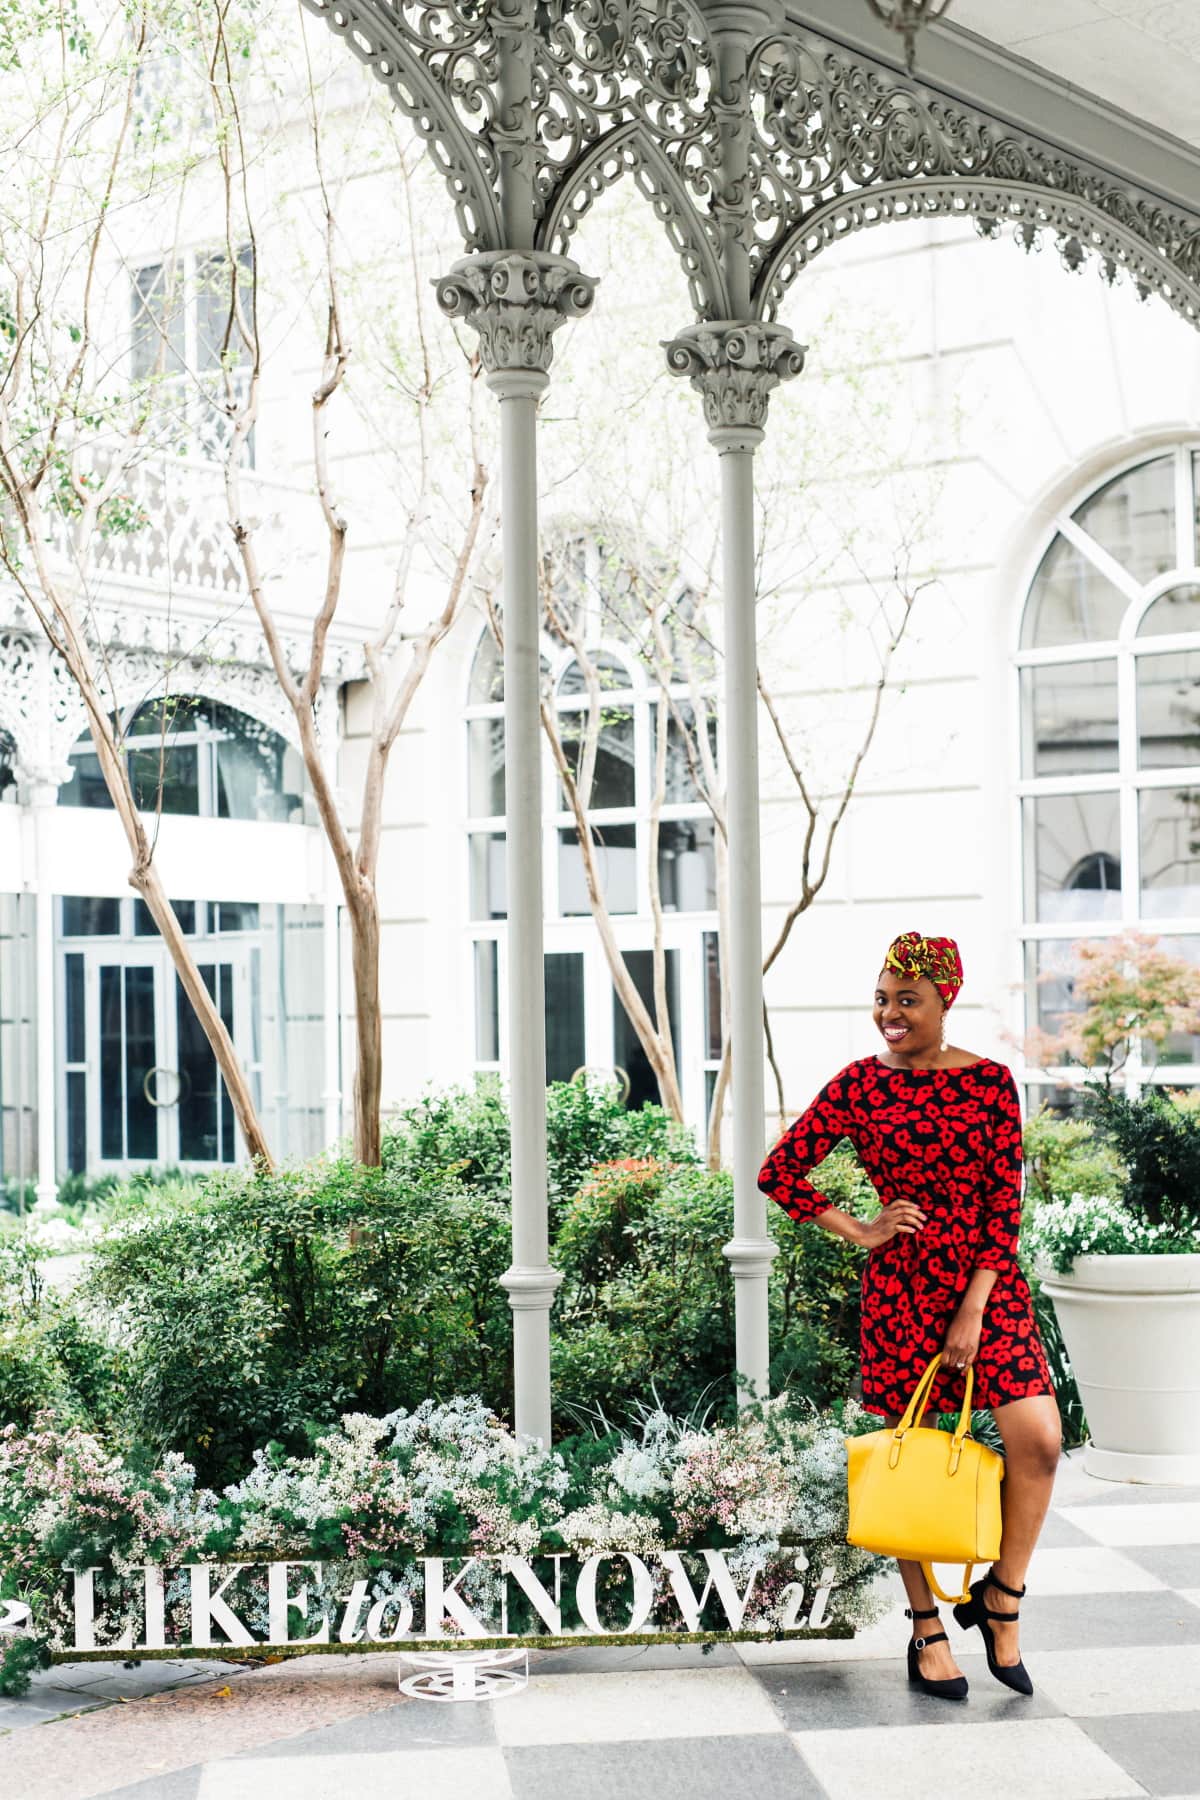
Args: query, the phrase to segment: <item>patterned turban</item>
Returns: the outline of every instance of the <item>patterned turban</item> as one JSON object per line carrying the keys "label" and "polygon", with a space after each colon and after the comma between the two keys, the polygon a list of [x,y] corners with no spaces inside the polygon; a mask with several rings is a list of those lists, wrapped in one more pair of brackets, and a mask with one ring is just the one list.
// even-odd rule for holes
{"label": "patterned turban", "polygon": [[951,937],[926,937],[914,931],[900,934],[889,947],[884,957],[883,968],[913,980],[924,975],[934,984],[947,1008],[952,1004],[963,983],[963,968],[957,944]]}

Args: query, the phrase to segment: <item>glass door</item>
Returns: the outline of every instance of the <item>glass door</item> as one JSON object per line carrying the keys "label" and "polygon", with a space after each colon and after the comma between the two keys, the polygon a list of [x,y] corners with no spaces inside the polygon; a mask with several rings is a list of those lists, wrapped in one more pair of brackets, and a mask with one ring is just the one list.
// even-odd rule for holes
{"label": "glass door", "polygon": [[[233,1110],[212,1051],[167,952],[159,942],[139,945],[91,944],[65,953],[62,966],[64,1145],[69,1169],[121,1171],[152,1164],[199,1166],[235,1163],[241,1151]],[[250,981],[255,944],[218,941],[196,943],[198,970],[239,1053],[250,1058],[247,1073],[256,1086],[254,1060],[261,1029],[254,1014],[259,998]]]}
{"label": "glass door", "polygon": [[[646,1105],[659,1103],[658,1083],[649,1059],[614,987],[612,996],[613,1061],[615,1068],[625,1076],[628,1084],[626,1104],[630,1110],[639,1110]],[[641,999],[653,1018],[655,1009],[653,971],[653,952],[649,950],[626,950],[625,961]],[[677,1072],[680,1052],[678,951],[669,948],[665,951],[667,1005]]]}
{"label": "glass door", "polygon": [[157,1089],[161,1020],[158,1007],[161,989],[157,956],[132,960],[125,956],[118,962],[100,959],[97,973],[96,1040],[96,1113],[90,1134],[101,1162],[120,1165],[159,1161],[164,1153],[161,1126],[161,1108]]}
{"label": "glass door", "polygon": [[[174,1037],[177,1098],[173,1109],[177,1140],[176,1157],[182,1163],[232,1163],[236,1156],[234,1112],[213,1052],[180,980],[175,976]],[[235,1026],[235,966],[233,960],[200,961],[199,972],[230,1035],[237,1041]]]}

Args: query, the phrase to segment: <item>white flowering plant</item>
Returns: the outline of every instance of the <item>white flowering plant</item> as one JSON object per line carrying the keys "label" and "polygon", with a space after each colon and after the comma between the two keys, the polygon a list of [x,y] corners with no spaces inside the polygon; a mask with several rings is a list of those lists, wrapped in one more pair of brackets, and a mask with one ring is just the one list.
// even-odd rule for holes
{"label": "white flowering plant", "polygon": [[[746,1625],[768,1635],[795,1623],[798,1593],[819,1586],[829,1595],[824,1613],[846,1632],[877,1615],[876,1558],[847,1545],[844,1437],[873,1424],[856,1406],[822,1414],[785,1396],[763,1407],[744,1409],[733,1422],[701,1429],[650,1410],[637,1431],[571,1441],[553,1450],[515,1437],[477,1398],[460,1398],[378,1418],[351,1413],[316,1439],[308,1456],[259,1451],[247,1476],[218,1494],[198,1486],[189,1463],[171,1453],[152,1463],[120,1454],[84,1430],[56,1428],[47,1418],[0,1432],[0,1598],[34,1599],[41,1641],[57,1649],[69,1641],[68,1572],[96,1568],[96,1596],[112,1643],[137,1624],[141,1599],[136,1574],[147,1563],[165,1568],[166,1641],[185,1642],[191,1624],[184,1564],[206,1561],[246,1565],[227,1595],[251,1630],[266,1626],[268,1601],[257,1565],[284,1557],[319,1565],[296,1608],[296,1630],[318,1631],[356,1582],[374,1624],[370,1636],[402,1635],[415,1599],[417,1558],[459,1558],[456,1592],[481,1618],[497,1616],[500,1557],[608,1557],[596,1599],[601,1612],[619,1613],[633,1558],[720,1548],[733,1575],[749,1584]],[[0,1640],[0,1691],[28,1680],[29,1640],[8,1632]],[[666,1564],[658,1564],[650,1629],[666,1629],[671,1600]],[[719,1628],[716,1603],[705,1617],[704,1629]],[[563,1630],[579,1628],[567,1609]]]}
{"label": "white flowering plant", "polygon": [[1099,1193],[1078,1193],[1038,1204],[1024,1228],[1024,1250],[1034,1267],[1047,1266],[1062,1274],[1070,1271],[1076,1258],[1083,1255],[1175,1254],[1188,1249],[1200,1250],[1200,1233],[1182,1242],[1179,1231],[1169,1222],[1153,1222],[1116,1197]]}

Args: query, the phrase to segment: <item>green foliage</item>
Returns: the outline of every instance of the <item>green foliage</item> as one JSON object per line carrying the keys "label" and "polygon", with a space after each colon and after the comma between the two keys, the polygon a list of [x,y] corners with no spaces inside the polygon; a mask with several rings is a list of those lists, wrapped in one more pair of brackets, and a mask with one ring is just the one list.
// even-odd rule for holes
{"label": "green foliage", "polygon": [[127,1346],[127,1410],[130,1429],[155,1449],[178,1448],[211,1480],[239,1474],[255,1445],[275,1440],[292,1449],[347,1410],[387,1411],[442,1393],[478,1387],[493,1405],[508,1411],[507,1305],[496,1280],[509,1260],[509,1220],[493,1197],[455,1185],[330,1159],[262,1176],[240,1172],[213,1179],[194,1192],[142,1198],[99,1243],[87,1288],[117,1319]]}
{"label": "green foliage", "polygon": [[1036,1281],[1031,1281],[1036,1319],[1046,1355],[1061,1418],[1064,1447],[1070,1448],[1084,1443],[1089,1433],[1081,1397],[1052,1302]]}
{"label": "green foliage", "polygon": [[[772,1207],[770,1224],[780,1252],[772,1268],[771,1285],[773,1355],[771,1369],[772,1388],[793,1384],[820,1406],[827,1406],[848,1392],[858,1367],[863,1253],[845,1240],[791,1220],[781,1208]],[[880,1205],[874,1189],[850,1145],[842,1145],[820,1166],[820,1191],[838,1208],[865,1219],[875,1215]]]}
{"label": "green foliage", "polygon": [[[511,1418],[511,1315],[498,1279],[510,1261],[508,1119],[499,1085],[488,1082],[426,1099],[393,1122],[378,1171],[332,1157],[262,1176],[243,1169],[196,1180],[163,1172],[108,1199],[87,1278],[68,1300],[45,1294],[29,1244],[15,1239],[0,1253],[0,1422],[28,1423],[42,1411],[85,1424],[104,1422],[151,1457],[179,1450],[210,1483],[241,1476],[256,1446],[294,1455],[347,1411],[378,1414],[474,1392],[498,1415]],[[677,1417],[731,1416],[734,1325],[732,1286],[722,1248],[734,1231],[731,1178],[702,1167],[688,1138],[658,1109],[628,1114],[611,1087],[567,1083],[548,1092],[554,1223],[551,1257],[563,1276],[553,1320],[552,1361],[559,1432],[624,1429],[651,1399]],[[773,1206],[768,1220],[779,1251],[771,1271],[772,1385],[821,1408],[835,1405],[851,1390],[857,1369],[862,1253],[842,1239],[795,1223]],[[1039,1117],[1029,1123],[1034,1218],[1066,1189],[1086,1193],[1111,1181],[1115,1161],[1086,1125]],[[820,1186],[836,1206],[869,1218],[879,1202],[853,1151],[842,1145],[820,1168]],[[1052,1317],[1033,1285],[1069,1431],[1078,1403]]]}
{"label": "green foliage", "polygon": [[1141,1223],[1176,1238],[1180,1248],[1190,1248],[1200,1230],[1200,1112],[1153,1086],[1134,1099],[1122,1091],[1106,1088],[1089,1088],[1084,1095],[1085,1114],[1116,1152],[1124,1169],[1123,1203]]}
{"label": "green foliage", "polygon": [[108,1418],[115,1402],[116,1357],[83,1312],[48,1289],[41,1274],[37,1249],[26,1239],[17,1237],[0,1240],[0,1424],[29,1425],[41,1412],[50,1410],[62,1421]]}
{"label": "green foliage", "polygon": [[35,1636],[23,1633],[0,1640],[0,1698],[7,1697],[15,1698],[24,1695],[31,1685],[31,1675],[35,1669],[49,1665],[50,1657],[46,1645]]}
{"label": "green foliage", "polygon": [[[59,1180],[56,1204],[75,1226],[84,1223],[89,1212],[102,1211],[119,1196],[137,1195],[149,1190],[191,1188],[197,1185],[197,1177],[183,1174],[176,1166],[146,1167],[128,1178],[113,1174],[89,1176],[79,1172],[70,1172]],[[11,1177],[0,1184],[0,1212],[27,1213],[33,1208],[37,1197],[34,1181],[19,1182]]]}
{"label": "green foliage", "polygon": [[[450,1176],[465,1187],[490,1194],[507,1206],[510,1186],[509,1121],[499,1078],[482,1076],[474,1086],[432,1094],[397,1116],[384,1137],[384,1166],[414,1178]],[[594,1166],[632,1156],[661,1156],[676,1162],[697,1162],[691,1137],[658,1105],[631,1112],[623,1107],[617,1085],[589,1079],[551,1084],[547,1091],[548,1192],[553,1226],[564,1201],[575,1192]]]}
{"label": "green foliage", "polygon": [[554,1247],[555,1264],[564,1272],[552,1337],[552,1368],[557,1397],[568,1417],[599,1413],[615,1422],[626,1422],[630,1401],[654,1393],[669,1413],[686,1413],[704,1397],[728,1398],[733,1339],[732,1301],[722,1247],[732,1233],[732,1185],[727,1175],[710,1173],[694,1163],[670,1164],[651,1158],[628,1158],[599,1166],[564,1208]]}
{"label": "green foliage", "polygon": [[1121,1163],[1114,1150],[1097,1137],[1094,1127],[1085,1119],[1059,1117],[1044,1106],[1024,1124],[1023,1137],[1026,1207],[1027,1213],[1046,1202],[1076,1195],[1113,1194],[1121,1184]]}

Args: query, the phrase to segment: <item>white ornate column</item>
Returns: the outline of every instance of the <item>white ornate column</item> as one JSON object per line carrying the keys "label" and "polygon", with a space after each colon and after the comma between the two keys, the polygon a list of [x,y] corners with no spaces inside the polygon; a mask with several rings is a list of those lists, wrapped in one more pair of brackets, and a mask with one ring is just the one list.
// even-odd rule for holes
{"label": "white ornate column", "polygon": [[560,1277],[549,1265],[545,1108],[546,1090],[543,936],[541,756],[536,421],[538,398],[548,385],[553,333],[566,321],[590,310],[595,283],[566,258],[533,252],[501,251],[465,257],[438,286],[439,305],[452,317],[462,318],[477,332],[488,385],[500,400],[505,730],[507,932],[513,1263],[502,1279],[513,1314],[516,1431],[549,1443],[551,1426],[549,1313]]}
{"label": "white ornate column", "polygon": [[724,741],[729,871],[729,942],[721,944],[729,972],[733,1135],[734,1237],[724,1248],[735,1282],[736,1356],[741,1401],[767,1397],[769,1358],[768,1289],[770,1267],[777,1250],[766,1229],[766,1201],[756,1184],[765,1146],[764,1061],[755,570],[754,452],[762,439],[771,389],[803,369],[804,350],[785,326],[723,322],[688,328],[667,346],[670,369],[687,376],[702,396],[709,438],[720,456],[722,511],[722,560],[725,679]]}
{"label": "white ornate column", "polygon": [[734,1236],[724,1248],[735,1283],[736,1361],[741,1403],[766,1398],[769,1390],[769,1273],[777,1249],[767,1231],[766,1202],[756,1183],[765,1147],[765,1113],[753,458],[762,441],[771,391],[804,368],[804,350],[786,327],[754,318],[755,174],[751,156],[755,125],[749,103],[753,47],[784,24],[781,0],[696,0],[712,31],[716,65],[716,112],[719,148],[711,211],[719,233],[721,302],[730,316],[691,327],[665,346],[671,371],[688,377],[702,398],[709,439],[720,456],[725,693],[724,733],[729,880],[729,941],[721,944],[729,975],[733,1134]]}

